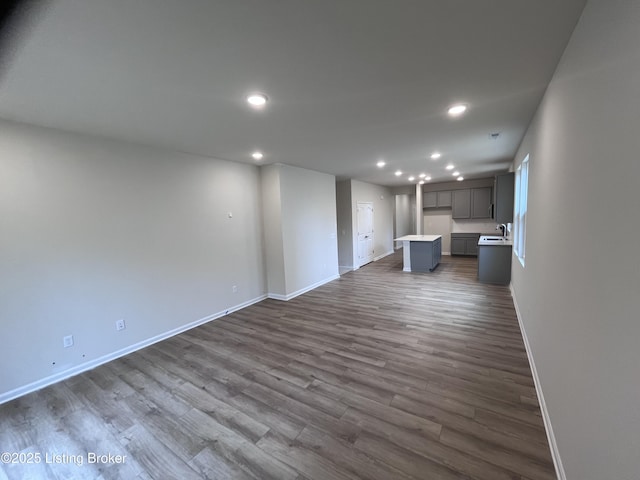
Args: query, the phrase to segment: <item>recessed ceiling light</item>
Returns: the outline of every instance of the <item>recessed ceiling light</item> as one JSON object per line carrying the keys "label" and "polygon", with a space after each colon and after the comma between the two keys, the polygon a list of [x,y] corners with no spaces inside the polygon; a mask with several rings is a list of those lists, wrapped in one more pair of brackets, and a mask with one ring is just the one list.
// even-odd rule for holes
{"label": "recessed ceiling light", "polygon": [[455,176],[461,175],[460,174],[460,172],[458,171],[454,171],[452,175]]}
{"label": "recessed ceiling light", "polygon": [[420,175],[419,173],[419,178],[423,178],[427,175],[425,173],[421,173]]}
{"label": "recessed ceiling light", "polygon": [[425,181],[430,181],[431,179],[430,175],[429,177],[428,175],[426,178],[425,176]]}
{"label": "recessed ceiling light", "polygon": [[446,166],[446,168],[447,170],[451,170],[455,168],[454,165],[450,164]]}
{"label": "recessed ceiling light", "polygon": [[434,152],[431,156],[430,158],[435,160],[440,158],[441,157],[441,153],[437,152]]}
{"label": "recessed ceiling light", "polygon": [[261,108],[267,103],[268,99],[268,98],[265,94],[259,93],[252,93],[247,97],[247,101],[249,104],[255,108]]}
{"label": "recessed ceiling light", "polygon": [[410,181],[414,181],[415,179],[415,177],[413,176],[409,176],[408,179]]}
{"label": "recessed ceiling light", "polygon": [[460,175],[457,179],[457,181],[462,181],[465,179],[461,176]]}
{"label": "recessed ceiling light", "polygon": [[424,180],[420,180],[419,183],[421,185],[422,185],[426,182]]}
{"label": "recessed ceiling light", "polygon": [[461,115],[467,110],[467,106],[463,104],[458,104],[451,106],[448,110],[448,114],[451,116],[457,116]]}
{"label": "recessed ceiling light", "polygon": [[261,160],[263,157],[264,156],[262,152],[258,151],[256,151],[252,153],[252,157],[256,160]]}
{"label": "recessed ceiling light", "polygon": [[381,168],[385,166],[386,164],[387,163],[382,160],[378,161],[376,165],[377,165],[378,168]]}
{"label": "recessed ceiling light", "polygon": [[402,171],[401,170],[397,170],[395,173],[395,176],[399,176],[402,175]]}

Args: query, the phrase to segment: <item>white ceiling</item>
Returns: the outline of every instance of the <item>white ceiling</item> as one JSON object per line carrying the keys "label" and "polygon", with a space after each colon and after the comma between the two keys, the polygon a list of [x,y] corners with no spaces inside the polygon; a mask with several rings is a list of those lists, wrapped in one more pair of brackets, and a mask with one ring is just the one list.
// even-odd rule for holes
{"label": "white ceiling", "polygon": [[[397,179],[392,172],[398,169],[410,174],[428,173],[436,182],[452,179],[443,167],[451,161],[466,178],[487,176],[508,167],[584,6],[585,0],[81,0],[54,0],[31,19],[28,31],[14,39],[10,63],[0,75],[0,117],[236,161],[256,163],[249,154],[257,148],[266,153],[261,163],[278,162],[384,185],[408,184],[407,175]],[[271,100],[263,112],[250,109],[244,99],[253,89],[265,92]],[[470,109],[462,118],[450,119],[445,110],[454,102],[466,102]],[[428,158],[435,149],[444,155],[437,162]],[[383,158],[388,165],[380,171],[374,164]],[[493,132],[501,133],[496,141],[489,138]]]}

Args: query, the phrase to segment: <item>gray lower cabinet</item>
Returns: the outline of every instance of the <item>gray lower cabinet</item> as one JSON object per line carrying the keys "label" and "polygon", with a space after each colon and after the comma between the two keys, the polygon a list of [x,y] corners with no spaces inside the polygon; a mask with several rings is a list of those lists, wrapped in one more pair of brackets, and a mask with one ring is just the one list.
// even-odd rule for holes
{"label": "gray lower cabinet", "polygon": [[478,248],[478,278],[480,282],[485,283],[507,285],[510,283],[512,251],[512,246],[508,245],[480,245]]}
{"label": "gray lower cabinet", "polygon": [[456,255],[477,256],[478,242],[480,237],[480,233],[451,233],[451,255]]}
{"label": "gray lower cabinet", "polygon": [[432,272],[440,262],[441,258],[442,247],[441,238],[439,238],[432,242],[418,241],[410,241],[410,252],[411,272]]}

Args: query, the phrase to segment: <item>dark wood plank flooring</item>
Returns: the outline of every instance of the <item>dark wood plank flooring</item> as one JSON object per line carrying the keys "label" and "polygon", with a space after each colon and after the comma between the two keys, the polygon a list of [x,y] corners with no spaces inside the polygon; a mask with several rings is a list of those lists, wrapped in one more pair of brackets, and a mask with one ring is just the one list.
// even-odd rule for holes
{"label": "dark wood plank flooring", "polygon": [[[40,464],[0,464],[0,478],[279,479],[434,479],[543,480],[556,479],[527,358],[508,288],[477,283],[475,259],[447,257],[432,274],[403,274],[401,251],[288,302],[267,300],[60,383],[0,406],[0,451],[42,454]],[[88,452],[126,456],[123,463],[88,463]],[[82,462],[45,463],[44,454],[77,455]]]}

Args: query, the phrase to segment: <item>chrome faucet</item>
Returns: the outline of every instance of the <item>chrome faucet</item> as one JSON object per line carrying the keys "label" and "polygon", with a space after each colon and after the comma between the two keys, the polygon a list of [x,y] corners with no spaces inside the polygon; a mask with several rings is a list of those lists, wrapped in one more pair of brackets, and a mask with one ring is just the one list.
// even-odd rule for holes
{"label": "chrome faucet", "polygon": [[506,238],[507,236],[507,225],[505,224],[500,224],[499,227],[502,231],[502,236]]}

